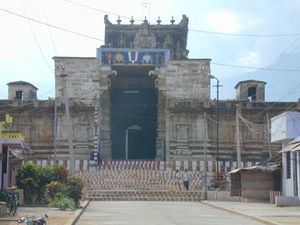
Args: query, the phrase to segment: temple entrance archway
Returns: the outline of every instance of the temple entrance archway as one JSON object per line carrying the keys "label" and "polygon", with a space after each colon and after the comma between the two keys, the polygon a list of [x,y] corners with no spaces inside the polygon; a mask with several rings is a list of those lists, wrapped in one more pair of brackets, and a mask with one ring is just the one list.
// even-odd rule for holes
{"label": "temple entrance archway", "polygon": [[153,160],[156,156],[157,121],[157,102],[158,96],[153,79],[148,75],[149,71],[155,68],[152,66],[134,66],[113,66],[111,69],[117,71],[117,75],[111,78],[110,94],[111,118],[110,116],[111,132],[111,141],[112,159],[127,159],[131,160],[138,159],[143,159]]}

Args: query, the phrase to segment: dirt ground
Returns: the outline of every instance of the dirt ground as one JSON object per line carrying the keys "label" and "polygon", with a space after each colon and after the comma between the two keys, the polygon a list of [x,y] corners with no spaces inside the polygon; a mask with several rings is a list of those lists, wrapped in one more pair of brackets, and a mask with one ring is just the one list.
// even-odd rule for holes
{"label": "dirt ground", "polygon": [[75,211],[68,212],[66,211],[60,211],[57,209],[50,208],[44,207],[19,207],[16,215],[15,216],[11,216],[7,215],[3,217],[0,217],[0,225],[15,225],[17,224],[16,220],[21,217],[24,216],[33,216],[37,217],[41,215],[46,213],[49,217],[47,221],[47,225],[63,225],[74,215]]}

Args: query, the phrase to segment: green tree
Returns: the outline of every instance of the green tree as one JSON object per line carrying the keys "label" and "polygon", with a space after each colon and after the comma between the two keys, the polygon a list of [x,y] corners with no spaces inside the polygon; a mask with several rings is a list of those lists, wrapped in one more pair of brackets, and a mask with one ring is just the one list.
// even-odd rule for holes
{"label": "green tree", "polygon": [[70,177],[67,182],[67,195],[75,201],[76,208],[77,207],[79,207],[79,202],[83,195],[82,191],[84,186],[84,184],[83,180],[77,177]]}
{"label": "green tree", "polygon": [[51,203],[54,201],[58,204],[63,203],[63,205],[66,203],[70,203],[69,199],[72,199],[77,207],[79,206],[79,202],[83,195],[82,192],[84,186],[84,182],[80,178],[74,177],[68,178],[68,174],[66,169],[62,166],[48,167],[44,167],[38,166],[34,164],[27,163],[20,165],[17,169],[17,187],[24,189],[24,197],[25,203],[30,204],[35,204],[37,199],[39,203],[44,203],[48,201]]}
{"label": "green tree", "polygon": [[39,187],[37,182],[36,181],[37,167],[35,164],[25,163],[27,164],[22,164],[17,167],[17,173],[16,180],[18,188],[24,189],[24,199],[25,203],[30,204],[35,204],[35,201],[37,198]]}
{"label": "green tree", "polygon": [[24,189],[24,197],[25,203],[30,204],[35,204],[37,199],[40,203],[42,203],[46,201],[45,197],[45,188],[47,184],[51,182],[52,178],[52,169],[49,167],[44,167],[38,166],[34,164],[28,163],[25,164],[19,165],[17,169],[17,176],[16,178],[18,187]]}
{"label": "green tree", "polygon": [[50,167],[37,167],[37,170],[36,174],[35,179],[39,187],[38,189],[37,196],[38,200],[39,198],[39,203],[42,203],[47,201],[45,195],[46,185],[50,183],[53,179],[52,174],[52,168]]}

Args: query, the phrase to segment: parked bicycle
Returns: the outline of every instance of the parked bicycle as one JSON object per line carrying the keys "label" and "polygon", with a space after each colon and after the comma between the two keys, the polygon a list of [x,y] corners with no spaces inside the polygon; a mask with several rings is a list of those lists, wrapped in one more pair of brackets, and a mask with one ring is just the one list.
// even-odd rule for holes
{"label": "parked bicycle", "polygon": [[27,217],[22,217],[18,219],[17,218],[17,222],[18,224],[35,225],[46,225],[47,223],[46,219],[48,219],[48,215],[46,214],[44,214],[39,217],[33,217],[35,216],[30,217],[26,216]]}
{"label": "parked bicycle", "polygon": [[13,215],[13,217],[16,213],[18,204],[18,200],[16,190],[17,188],[14,186],[13,186],[9,188],[10,190],[9,194],[8,192],[8,197],[6,202],[7,206],[7,211],[9,215]]}

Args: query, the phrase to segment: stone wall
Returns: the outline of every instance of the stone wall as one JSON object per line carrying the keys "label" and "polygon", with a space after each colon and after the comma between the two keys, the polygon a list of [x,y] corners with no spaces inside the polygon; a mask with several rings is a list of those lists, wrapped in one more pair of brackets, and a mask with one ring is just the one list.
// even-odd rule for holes
{"label": "stone wall", "polygon": [[[148,75],[153,77],[158,94],[156,153],[156,159],[177,160],[203,159],[204,143],[204,112],[207,112],[207,129],[208,133],[207,144],[207,158],[211,160],[216,159],[217,146],[216,127],[216,101],[210,101],[210,59],[197,59],[193,60],[172,60],[167,67],[157,67],[150,71]],[[73,140],[76,159],[85,160],[89,158],[89,152],[94,150],[95,129],[94,114],[96,105],[100,107],[99,120],[101,148],[104,159],[111,159],[110,88],[111,81],[118,74],[109,67],[100,67],[98,58],[55,57],[56,94],[58,105],[58,119],[57,154],[59,159],[68,159],[69,153],[65,120],[65,108],[63,94],[63,79],[60,75],[66,75],[66,84],[68,93],[73,131]],[[235,122],[236,104],[239,103],[242,115],[250,121],[261,126],[261,133],[252,133],[244,123],[240,121],[242,160],[253,161],[259,161],[268,159],[268,138],[266,130],[266,111],[270,118],[279,114],[294,103],[243,102],[229,101],[220,100],[218,104],[219,110],[219,149],[220,161],[234,161],[236,157],[236,126]],[[53,157],[54,129],[54,100],[40,101],[3,101],[0,105],[2,109],[1,114],[4,118],[6,112],[12,111],[14,129],[23,132],[31,150],[29,157],[37,159],[49,159]],[[277,152],[281,147],[272,143],[272,151]]]}
{"label": "stone wall", "polygon": [[5,101],[1,100],[0,103],[0,118],[5,118],[5,114],[8,113],[13,119],[11,130],[21,132],[25,137],[25,141],[31,151],[24,151],[29,157],[46,158],[50,158],[53,147],[53,132],[54,110],[54,100],[44,100],[20,101],[16,100],[12,101]]}
{"label": "stone wall", "polygon": [[[89,154],[94,148],[95,127],[94,120],[94,107],[89,106],[85,105],[80,105],[74,102],[71,102],[70,107],[71,118],[73,131],[73,146],[76,159],[89,159]],[[58,129],[57,138],[57,153],[60,159],[68,159],[69,157],[68,137],[67,132],[67,127],[65,121],[65,108],[62,104],[58,109],[58,124],[57,131]]]}
{"label": "stone wall", "polygon": [[[201,105],[200,102],[186,101],[180,102],[176,105],[168,105],[168,108],[162,106],[166,103],[165,95],[161,91],[158,114],[157,149],[157,159],[162,159],[164,147],[166,151],[166,159],[189,160],[201,160],[204,156],[204,110],[207,111],[208,136],[207,143],[207,156],[208,160],[215,160],[217,151],[216,126],[216,102],[212,101]],[[53,136],[54,114],[54,100],[38,101],[22,101],[0,100],[0,118],[4,118],[7,111],[13,118],[13,123],[12,130],[17,130],[21,132],[25,135],[25,140],[30,149],[27,155],[28,159],[53,159],[53,146],[54,140]],[[70,106],[73,130],[73,137],[74,147],[77,159],[89,159],[89,152],[94,149],[94,106],[91,106],[71,101]],[[236,157],[235,108],[236,102],[219,101],[219,151],[220,161],[225,162],[235,161]],[[266,129],[263,129],[261,133],[254,133],[250,132],[247,126],[242,121],[240,122],[241,152],[242,160],[259,162],[258,161],[268,160],[269,155],[268,142]],[[266,112],[269,112],[269,118],[276,116],[292,105],[296,107],[296,104],[287,102],[274,105],[272,102],[259,103],[247,102],[240,105],[243,116],[247,119],[266,128]],[[65,159],[69,158],[69,151],[67,143],[67,138],[64,120],[64,104],[62,103],[58,108],[58,128],[59,132],[57,142],[57,159]],[[110,126],[109,107],[102,107],[101,128],[100,134],[104,153],[104,158],[110,159]],[[100,100],[101,104],[109,104],[109,97],[105,91]],[[273,155],[281,149],[281,145],[273,143],[271,146]]]}
{"label": "stone wall", "polygon": [[95,105],[95,100],[97,95],[99,95],[100,88],[99,81],[100,83],[99,74],[99,62],[97,58],[89,57],[91,58],[67,57],[54,57],[55,65],[55,79],[56,97],[63,98],[63,88],[64,84],[62,75],[66,75],[67,94],[70,99],[77,102],[81,102],[90,105]]}
{"label": "stone wall", "polygon": [[210,59],[196,59],[194,60],[180,60],[172,61],[171,60],[165,71],[165,83],[166,95],[168,100],[185,99],[196,99],[199,101],[203,101],[209,99],[210,95]]}
{"label": "stone wall", "polygon": [[166,100],[165,104],[164,123],[166,128],[164,133],[166,142],[167,159],[187,159],[200,157],[203,147],[203,142],[204,138],[203,133],[203,106],[207,103],[210,96],[210,59],[196,59],[194,60],[176,60],[170,61],[169,65],[165,68],[161,68],[154,71],[157,75],[157,84],[158,88],[165,96]]}

